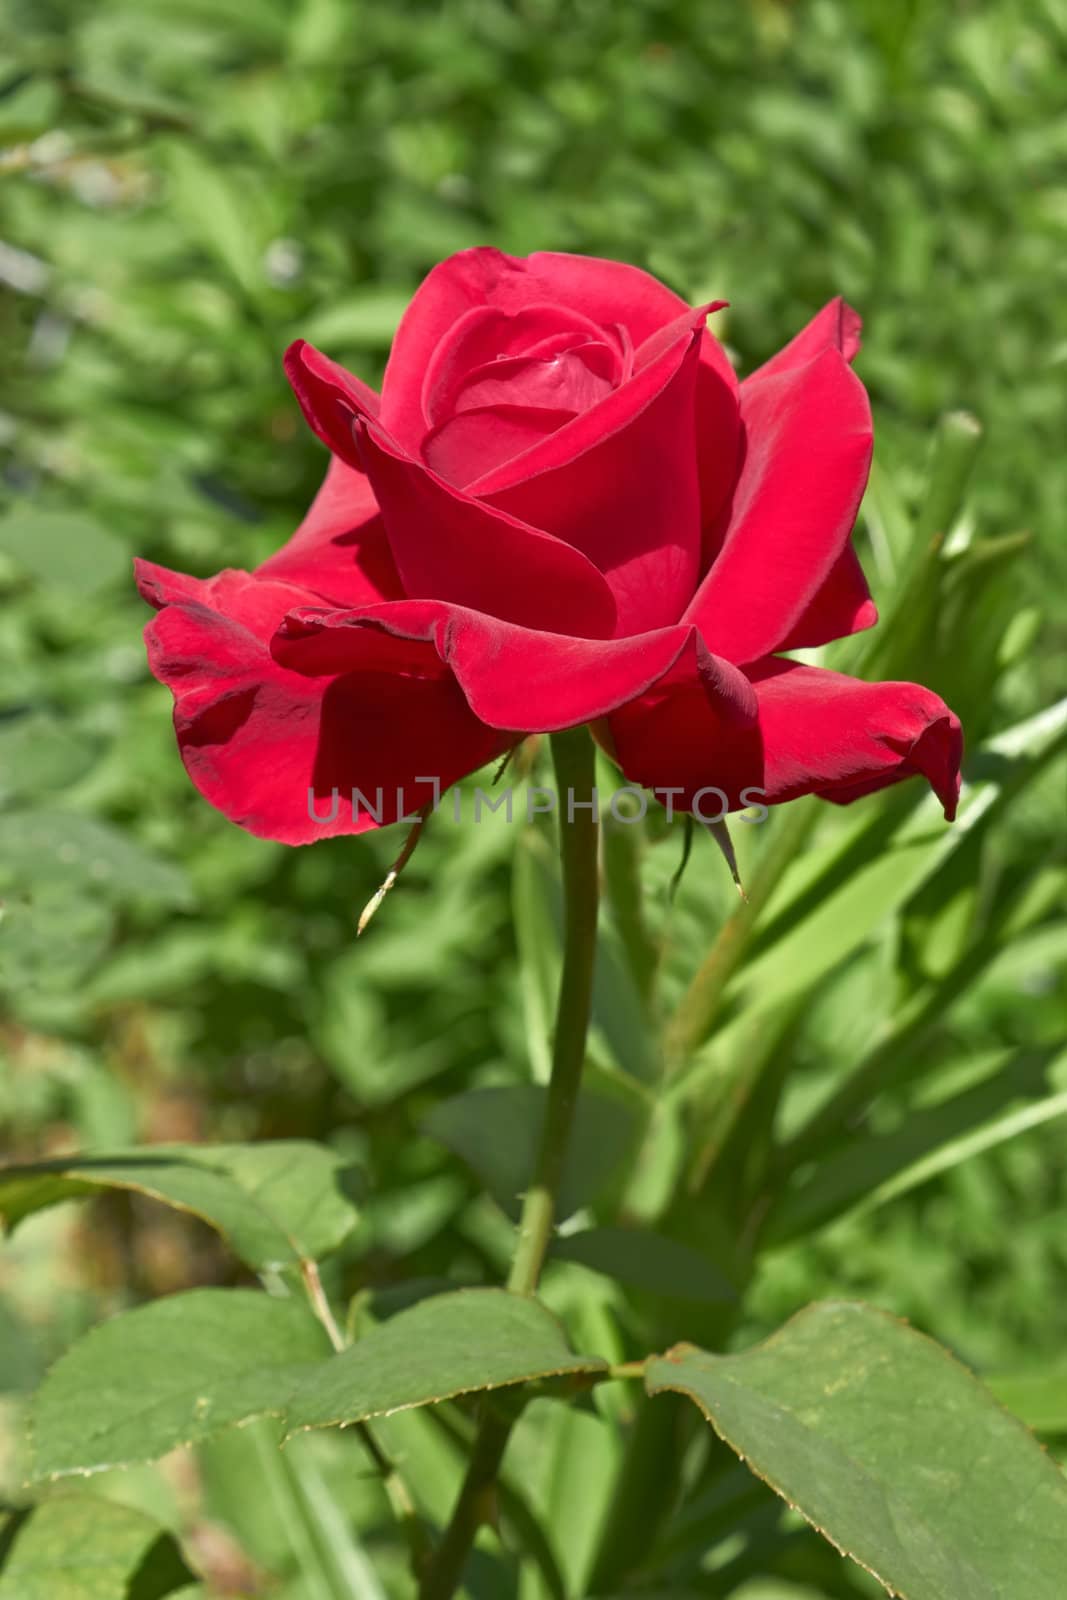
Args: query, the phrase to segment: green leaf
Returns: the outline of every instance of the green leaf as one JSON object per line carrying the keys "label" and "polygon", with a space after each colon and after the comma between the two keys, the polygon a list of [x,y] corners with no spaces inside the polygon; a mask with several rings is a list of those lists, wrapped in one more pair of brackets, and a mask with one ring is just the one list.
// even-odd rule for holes
{"label": "green leaf", "polygon": [[118,903],[144,904],[183,909],[190,907],[193,898],[189,880],[182,869],[156,857],[118,828],[81,813],[35,808],[10,813],[0,818],[0,878],[28,884],[35,895],[42,890],[86,893],[97,899]]}
{"label": "green leaf", "polygon": [[1005,1414],[978,1381],[938,1345],[881,1312],[858,1304],[830,1303],[809,1307],[763,1344],[740,1354],[718,1357],[684,1344],[648,1363],[648,1392],[676,1391],[692,1398],[721,1437],[772,1487],[835,1545],[873,1573],[891,1591],[909,1600],[993,1600],[1017,1594],[1023,1573],[1027,1600],[1062,1600],[1067,1559],[1067,1481],[1015,1419]]}
{"label": "green leaf", "polygon": [[257,175],[246,169],[239,174],[233,167],[221,165],[191,141],[175,141],[168,147],[166,158],[170,181],[169,197],[175,213],[208,253],[215,257],[249,296],[260,297],[269,286],[265,266],[265,250],[278,230],[279,218],[274,215],[276,196],[267,191]]}
{"label": "green leaf", "polygon": [[431,1297],[373,1329],[362,1340],[336,1356],[292,1395],[287,1410],[287,1433],[338,1424],[344,1425],[465,1394],[553,1377],[601,1374],[607,1367],[599,1358],[574,1356],[555,1317],[536,1301],[496,1289],[470,1289]]}
{"label": "green leaf", "polygon": [[889,1133],[856,1139],[834,1153],[817,1157],[810,1178],[780,1196],[769,1218],[763,1243],[778,1246],[823,1226],[853,1208],[873,1209],[946,1171],[973,1156],[1041,1124],[1067,1114],[1067,1091],[1044,1093],[1045,1080],[1056,1082],[1054,1051],[1022,1054],[1002,1065],[984,1081],[936,1105],[906,1112],[901,1126]]}
{"label": "green leaf", "polygon": [[[1067,731],[1067,698],[991,740],[971,761],[975,777],[964,788],[957,822],[949,828],[932,796],[927,796],[897,831],[890,848],[874,849],[879,819],[869,837],[862,821],[857,833],[801,858],[785,875],[767,910],[771,921],[763,947],[746,964],[729,991],[733,998],[764,1007],[810,988],[861,945],[918,891],[965,840],[1043,769],[1043,763],[1058,749]],[[851,870],[842,870],[849,855],[854,855]]]}
{"label": "green leaf", "polygon": [[111,1188],[132,1190],[197,1215],[224,1236],[240,1259],[259,1272],[318,1258],[337,1248],[353,1228],[358,1213],[341,1185],[347,1164],[341,1156],[309,1141],[275,1141],[249,1145],[158,1146],[81,1158],[75,1157],[0,1170],[0,1218],[9,1229],[34,1210]]}
{"label": "green leaf", "polygon": [[11,148],[17,141],[31,139],[47,132],[62,114],[60,99],[56,84],[45,78],[35,78],[6,93],[0,104],[0,134],[6,147]]}
{"label": "green leaf", "polygon": [[353,1595],[381,1600],[382,1589],[361,1546],[348,1503],[339,1506],[336,1491],[338,1481],[345,1488],[363,1469],[347,1450],[340,1453],[340,1475],[320,1472],[322,1436],[315,1435],[293,1441],[287,1450],[279,1450],[279,1428],[276,1418],[264,1418],[223,1432],[197,1446],[196,1466],[204,1497],[213,1517],[227,1525],[248,1557],[267,1572],[278,1572],[296,1566],[315,1600],[352,1600]]}
{"label": "green leaf", "polygon": [[293,337],[301,337],[325,350],[355,347],[388,350],[401,318],[411,298],[410,292],[382,285],[372,285],[355,294],[341,297],[312,315],[301,320],[298,328],[294,329]]}
{"label": "green leaf", "polygon": [[1032,980],[1032,955],[1026,935],[1063,901],[1067,878],[1059,869],[1048,869],[1021,884],[1013,895],[1002,896],[1000,910],[942,978],[913,993],[909,1001],[897,1011],[892,1027],[881,1035],[844,1080],[837,1079],[831,1092],[820,1100],[816,1110],[806,1107],[807,1119],[781,1149],[782,1167],[793,1169],[813,1155],[822,1156],[827,1144],[858,1122],[864,1110],[887,1085],[898,1086],[936,1069],[939,1057],[922,1049],[923,1042],[942,1026],[944,1014],[969,988],[984,981],[991,968],[1020,957],[1026,968],[1014,981],[1016,989]]}
{"label": "green leaf", "polygon": [[602,1227],[570,1234],[556,1241],[552,1250],[553,1258],[577,1262],[620,1282],[657,1295],[702,1302],[717,1303],[736,1299],[736,1290],[715,1265],[698,1251],[661,1234],[634,1228]]}
{"label": "green leaf", "polygon": [[985,1381],[991,1393],[1009,1410],[1030,1428],[1042,1433],[1067,1433],[1067,1364],[1038,1372],[986,1376]]}
{"label": "green leaf", "polygon": [[[467,1162],[510,1216],[518,1215],[518,1201],[532,1178],[544,1115],[545,1089],[539,1085],[521,1085],[474,1089],[433,1106],[421,1123],[424,1132]],[[630,1152],[637,1132],[637,1116],[620,1101],[586,1092],[579,1097],[557,1210],[560,1221],[597,1196]]]}
{"label": "green leaf", "polygon": [[19,797],[32,797],[72,783],[82,776],[91,764],[94,753],[93,746],[58,719],[44,712],[30,712],[0,721],[0,802]]}
{"label": "green leaf", "polygon": [[157,1459],[175,1447],[199,1441],[225,1427],[260,1415],[283,1413],[288,1395],[326,1358],[329,1348],[323,1329],[303,1302],[275,1299],[257,1290],[202,1289],[174,1295],[116,1316],[80,1338],[50,1371],[30,1405],[31,1472],[36,1481]]}
{"label": "green leaf", "polygon": [[550,1548],[559,1563],[555,1572],[542,1563],[541,1583],[532,1592],[532,1600],[559,1600],[588,1593],[588,1580],[596,1549],[596,1543],[617,1481],[622,1445],[621,1431],[593,1409],[559,1405],[542,1409],[537,1419],[537,1437],[524,1456],[516,1449],[509,1464],[536,1511],[535,1524],[550,1534]]}
{"label": "green leaf", "polygon": [[273,1443],[269,1447],[277,1467],[279,1488],[288,1494],[287,1512],[299,1523],[299,1532],[294,1528],[300,1551],[301,1573],[314,1578],[316,1591],[333,1600],[387,1600],[388,1592],[374,1563],[353,1530],[347,1507],[341,1503],[320,1468],[314,1452],[293,1447],[281,1453]]}
{"label": "green leaf", "polygon": [[86,1495],[59,1495],[38,1506],[17,1530],[0,1577],[0,1600],[132,1600],[160,1600],[191,1579],[170,1537],[154,1521],[122,1504]]}
{"label": "green leaf", "polygon": [[31,892],[20,889],[0,899],[0,986],[22,999],[34,994],[68,992],[81,975],[103,956],[114,933],[114,914],[107,905],[84,894],[70,893],[51,884]]}
{"label": "green leaf", "polygon": [[123,542],[91,519],[78,513],[43,510],[35,506],[20,505],[12,508],[0,520],[0,553],[47,587],[67,592],[76,597],[88,595],[103,587],[130,578],[131,553]]}

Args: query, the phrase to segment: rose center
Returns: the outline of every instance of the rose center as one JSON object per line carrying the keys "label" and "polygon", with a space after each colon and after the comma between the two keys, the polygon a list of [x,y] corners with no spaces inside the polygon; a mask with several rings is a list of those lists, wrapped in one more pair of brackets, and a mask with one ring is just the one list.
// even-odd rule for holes
{"label": "rose center", "polygon": [[600,402],[631,374],[632,348],[624,328],[602,328],[580,314],[558,306],[533,306],[511,316],[491,307],[479,307],[461,317],[439,345],[428,366],[423,387],[423,410],[428,426],[421,450],[428,465],[447,479],[463,487],[523,452]]}

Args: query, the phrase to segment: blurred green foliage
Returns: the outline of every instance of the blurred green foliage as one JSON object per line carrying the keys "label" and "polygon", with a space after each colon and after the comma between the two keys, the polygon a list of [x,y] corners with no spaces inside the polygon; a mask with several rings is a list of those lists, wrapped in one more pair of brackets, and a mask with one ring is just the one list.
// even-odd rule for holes
{"label": "blurred green foliage", "polygon": [[[961,710],[972,748],[1051,703],[1067,677],[1064,385],[1067,374],[1067,4],[1062,0],[747,0],[448,1],[440,6],[317,0],[7,0],[0,21],[0,327],[7,353],[0,410],[0,1114],[7,1148],[22,1158],[166,1139],[324,1138],[368,1168],[361,1230],[331,1271],[337,1298],[426,1278],[493,1282],[508,1244],[503,1220],[452,1154],[423,1134],[428,1109],[446,1096],[525,1080],[543,1065],[544,935],[553,913],[536,885],[539,838],[499,820],[461,829],[441,819],[357,949],[354,921],[397,849],[396,835],[290,851],[246,837],[200,802],[182,772],[169,727],[169,696],[147,676],[127,564],[134,553],[201,574],[263,560],[294,528],[325,466],[280,375],[283,346],[298,333],[377,382],[395,323],[420,276],[443,254],[474,243],[596,252],[645,265],[691,299],[730,298],[715,326],[747,372],[836,292],[866,319],[860,371],[874,398],[877,468],[859,542],[887,623],[920,551],[921,625],[888,627],[871,668],[928,681]],[[887,1139],[919,1111],[991,1079],[1004,1105],[1033,1086],[1021,1056],[1062,1042],[1067,940],[1062,760],[907,882],[905,853],[837,912],[825,945],[815,945],[793,902],[771,907],[751,940],[774,1006],[736,989],[677,1138],[730,1145],[719,1194],[734,1185],[746,1114],[715,1089],[736,1084],[735,1062],[770,1056],[795,1073],[780,1112],[784,1138],[882,1041],[900,1039],[868,1126]],[[762,1257],[739,1326],[748,1340],[817,1294],[856,1292],[913,1318],[985,1370],[1039,1367],[1067,1338],[1067,1197],[1061,1125],[1051,1122]],[[233,1265],[209,1232],[128,1196],[108,1196],[89,1215],[50,1211],[26,1226],[0,1258],[0,1384],[10,1396],[0,1479],[14,1493],[17,1399],[78,1330],[125,1299],[234,1278]],[[320,1596],[314,1556],[282,1540],[243,1481],[281,1472],[270,1492],[314,1498],[324,1477],[374,1545],[376,1502],[335,1437],[276,1467],[251,1430],[203,1450],[194,1510],[188,1483],[125,1474],[113,1494],[199,1535],[202,1563],[223,1592],[254,1571],[278,1575],[287,1600]],[[681,837],[653,825],[642,866],[670,997],[691,974],[734,894],[710,841],[701,838],[673,912],[664,909]],[[594,1050],[601,1086],[630,1094],[648,1065],[624,971],[627,919],[616,904]],[[924,525],[939,416],[962,406],[980,418],[985,442],[952,528]],[[821,807],[809,841],[815,863],[852,849],[874,864],[922,796],[912,786],[842,814]],[[836,1597],[868,1593],[788,1528],[767,1537],[781,1573]],[[419,1455],[427,1504],[451,1481],[456,1443],[421,1419],[394,1419],[394,1445]],[[559,1264],[549,1290],[566,1310],[587,1269]],[[547,1503],[562,1495],[548,1438],[534,1452]],[[590,1316],[626,1345],[610,1285]],[[745,870],[763,847],[757,828],[739,840]],[[925,557],[922,532],[951,534],[945,551]],[[576,1450],[596,1419],[567,1417]],[[657,1215],[654,1172],[636,1209]],[[736,1553],[722,1558],[738,1584],[750,1570]],[[480,1593],[503,1592],[487,1564]]]}

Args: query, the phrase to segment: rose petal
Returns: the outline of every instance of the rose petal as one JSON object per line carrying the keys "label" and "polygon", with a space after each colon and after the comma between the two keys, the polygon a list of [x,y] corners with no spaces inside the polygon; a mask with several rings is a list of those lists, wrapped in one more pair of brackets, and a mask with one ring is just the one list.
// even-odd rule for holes
{"label": "rose petal", "polygon": [[534,306],[564,307],[604,329],[620,323],[627,330],[635,346],[688,310],[686,302],[651,275],[632,265],[588,256],[542,251],[521,259],[487,246],[459,252],[433,268],[416,292],[397,331],[383,384],[382,421],[394,434],[408,442],[421,425],[423,384],[428,359],[460,318],[473,309],[491,307],[512,315]]}
{"label": "rose petal", "polygon": [[470,493],[582,550],[606,576],[619,609],[618,633],[642,632],[677,620],[692,593],[699,568],[701,536],[695,438],[694,394],[700,355],[700,312],[691,312],[691,328],[620,389],[527,452],[470,485]]}
{"label": "rose petal", "polygon": [[[696,393],[696,428],[695,441],[700,488],[701,518],[705,530],[704,551],[709,556],[713,547],[710,541],[715,522],[734,489],[740,463],[741,424],[736,373],[718,341],[706,327],[702,335]],[[689,323],[692,313],[688,312],[658,330],[639,347],[634,356],[634,370],[641,370],[665,350]],[[715,301],[703,306],[703,314],[709,315],[726,307],[726,301]]]}
{"label": "rose petal", "polygon": [[353,606],[402,597],[403,593],[374,494],[367,477],[332,454],[323,484],[299,527],[286,544],[257,569],[257,576],[296,584],[338,605]]}
{"label": "rose petal", "polygon": [[200,793],[226,816],[255,835],[294,845],[376,826],[374,818],[352,793],[358,789],[386,824],[432,799],[433,788],[418,778],[438,778],[442,788],[491,759],[502,747],[500,736],[476,722],[451,676],[442,672],[432,647],[408,645],[409,656],[417,650],[426,670],[422,676],[377,671],[314,679],[287,670],[272,658],[267,643],[288,607],[307,603],[308,596],[294,586],[231,571],[205,582],[138,562],[138,584],[149,603],[162,608],[145,633],[153,673],[174,691],[175,726],[184,765]]}
{"label": "rose petal", "polygon": [[925,776],[942,802],[947,820],[954,818],[958,794],[962,738],[959,721],[938,696],[915,684],[895,682],[869,684],[842,674],[771,659],[748,670],[759,705],[758,725],[724,731],[708,714],[700,686],[692,680],[674,683],[668,696],[650,696],[615,713],[608,722],[615,753],[627,777],[648,787],[678,786],[677,809],[688,809],[700,788],[717,788],[728,796],[730,810],[754,803],[778,804],[812,792],[842,804],[913,775]]}
{"label": "rose petal", "polygon": [[790,633],[785,637],[777,648],[782,651],[816,647],[872,627],[878,620],[877,608],[871,598],[863,570],[852,546],[848,544]]}
{"label": "rose petal", "polygon": [[459,491],[420,463],[411,461],[382,428],[372,425],[360,429],[360,449],[380,504],[393,553],[407,594],[465,605],[523,626],[588,637],[609,637],[615,630],[616,610],[607,582],[585,555],[563,542]]}
{"label": "rose petal", "polygon": [[606,329],[593,334],[563,333],[544,339],[526,349],[523,353],[526,357],[547,359],[573,351],[613,388],[630,376],[633,365],[631,349],[627,360],[627,352],[620,340],[617,329]]}
{"label": "rose petal", "polygon": [[312,674],[341,672],[382,657],[373,636],[376,631],[398,639],[432,642],[440,658],[455,675],[475,716],[491,727],[525,733],[557,730],[594,720],[647,691],[684,659],[692,664],[689,676],[715,705],[721,717],[743,723],[752,719],[756,701],[743,674],[709,654],[695,630],[682,625],[615,641],[580,639],[522,628],[471,610],[432,601],[405,601],[357,611],[327,612],[317,608],[294,609],[280,627],[272,646],[276,659],[295,670]]}
{"label": "rose petal", "polygon": [[[383,384],[382,421],[412,451],[425,429],[427,417],[439,422],[441,414],[423,410],[430,376],[426,363],[442,361],[460,332],[485,327],[487,352],[499,334],[495,317],[552,311],[562,321],[577,316],[618,339],[623,368],[618,381],[625,382],[631,351],[690,310],[683,299],[646,272],[624,263],[562,253],[540,252],[522,260],[485,247],[458,253],[433,269],[415,295],[398,329]],[[708,333],[702,343],[697,403],[700,476],[705,526],[717,516],[732,486],[738,457],[739,425],[736,408],[737,379],[721,345]]]}
{"label": "rose petal", "polygon": [[536,252],[525,259],[526,270],[539,283],[544,297],[578,310],[602,327],[617,323],[627,327],[636,347],[665,325],[690,310],[685,301],[652,275],[630,264],[589,256],[557,252]]}
{"label": "rose petal", "polygon": [[755,660],[785,646],[817,603],[820,591],[846,548],[867,479],[873,442],[867,395],[837,349],[829,345],[811,361],[749,378],[741,386],[741,413],[746,435],[745,454],[721,550],[686,613],[719,653],[740,664]]}
{"label": "rose petal", "polygon": [[583,412],[603,399],[614,387],[610,374],[616,364],[615,353],[603,342],[587,341],[577,348],[557,350],[550,356],[524,356],[498,359],[471,370],[456,387],[452,396],[452,413],[497,405],[520,405],[574,413]]}
{"label": "rose petal", "polygon": [[529,280],[524,263],[493,248],[481,247],[457,253],[434,267],[416,291],[396,331],[383,382],[383,425],[412,449],[426,427],[422,401],[428,363],[445,337],[466,313],[492,308],[510,314],[549,299]]}
{"label": "rose petal", "polygon": [[753,377],[767,377],[805,364],[819,355],[825,348],[836,348],[850,364],[860,349],[861,342],[862,318],[840,297],[836,297],[823,307],[793,339],[754,373]]}
{"label": "rose petal", "polygon": [[416,292],[397,330],[383,384],[383,424],[411,448],[424,424],[422,398],[427,361],[458,320],[473,309],[491,307],[512,315],[534,305],[560,306],[575,311],[601,327],[620,322],[628,328],[636,344],[686,310],[685,303],[654,278],[632,266],[594,258],[542,252],[522,260],[486,246],[457,253],[433,268]]}
{"label": "rose petal", "polygon": [[[830,569],[828,577],[792,630],[776,648],[785,650],[817,646],[873,626],[879,618],[858,559],[850,544]],[[762,377],[803,365],[829,347],[838,349],[850,363],[860,349],[862,319],[840,296],[829,302],[793,340],[752,375]]]}
{"label": "rose petal", "polygon": [[[663,329],[691,312],[686,302],[654,277],[629,264],[567,254],[542,252],[528,257],[528,265],[562,302],[580,310],[602,326],[621,324],[637,347],[653,339]],[[740,432],[737,377],[725,352],[710,330],[705,330],[700,353],[701,368],[697,386],[697,440],[703,519],[706,526],[716,517],[732,489],[738,464]],[[716,301],[710,309],[720,309],[726,302]]]}
{"label": "rose petal", "polygon": [[427,434],[422,442],[421,454],[428,467],[454,487],[463,488],[490,468],[501,464],[530,449],[542,439],[572,421],[575,413],[520,405],[494,405],[457,413]]}
{"label": "rose petal", "polygon": [[357,471],[362,469],[352,436],[352,422],[355,417],[377,418],[380,408],[379,396],[354,375],[303,340],[299,338],[288,347],[283,360],[286,374],[310,427],[328,448]]}
{"label": "rose petal", "polygon": [[424,357],[424,374],[421,387],[420,414],[415,429],[405,432],[405,414],[402,410],[395,415],[400,427],[395,426],[393,405],[384,405],[381,422],[414,454],[425,429],[444,420],[454,408],[452,396],[457,385],[472,371],[502,358],[550,350],[554,353],[575,343],[601,339],[603,335],[598,325],[562,306],[534,303],[513,314],[487,304],[477,305],[465,312]]}

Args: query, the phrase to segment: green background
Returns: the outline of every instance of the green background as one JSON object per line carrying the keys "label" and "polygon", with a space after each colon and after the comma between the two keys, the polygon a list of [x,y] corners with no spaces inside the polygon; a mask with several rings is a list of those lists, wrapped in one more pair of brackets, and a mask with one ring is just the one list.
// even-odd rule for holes
{"label": "green background", "polygon": [[[341,1295],[421,1277],[493,1282],[506,1241],[501,1218],[452,1156],[418,1131],[430,1105],[467,1087],[524,1081],[537,984],[529,906],[511,895],[518,827],[433,828],[358,951],[354,921],[397,850],[397,835],[291,851],[246,837],[199,801],[184,775],[170,734],[169,695],[147,675],[128,563],[135,553],[202,575],[263,560],[293,530],[325,467],[280,373],[285,343],[301,334],[376,383],[405,300],[437,258],[471,244],[584,251],[637,262],[692,300],[729,299],[715,325],[744,373],[773,352],[833,294],[844,293],[866,321],[859,371],[873,396],[878,468],[891,505],[920,519],[938,417],[960,407],[981,419],[985,441],[954,536],[982,542],[989,581],[936,607],[911,645],[909,670],[960,707],[971,746],[1051,704],[1067,678],[1064,405],[1067,370],[1067,4],[882,0],[462,3],[366,5],[333,0],[7,0],[0,15],[0,333],[5,353],[0,411],[0,1124],[6,1151],[21,1158],[142,1141],[318,1137],[369,1166],[365,1219],[332,1287]],[[985,1372],[1046,1370],[1067,1339],[1067,1192],[1061,1123],[1052,1122],[767,1256],[757,1273],[739,1336],[745,1343],[818,1294],[858,1294],[912,1318]],[[838,1077],[1008,895],[1033,888],[1043,907],[922,1040],[924,1081],[964,1087],[995,1061],[1056,1046],[1064,1036],[1064,786],[1062,761],[913,898],[855,936],[781,1036],[801,1105]],[[234,1264],[208,1231],[126,1196],[31,1221],[0,1254],[0,1484],[16,1485],[20,1397],[76,1332],[121,1303],[235,1277]],[[672,921],[667,993],[689,974],[733,895],[710,841],[700,838]],[[857,541],[880,604],[900,581],[899,541],[882,499],[864,519]],[[288,1557],[228,1509],[217,1459],[198,1491],[259,1570],[286,1574]],[[658,916],[682,839],[654,826],[644,873]],[[178,1517],[172,1484],[148,1479],[118,1491]],[[888,1095],[875,1126],[891,1134],[912,1107]],[[826,808],[823,838],[855,822]]]}

